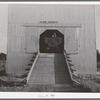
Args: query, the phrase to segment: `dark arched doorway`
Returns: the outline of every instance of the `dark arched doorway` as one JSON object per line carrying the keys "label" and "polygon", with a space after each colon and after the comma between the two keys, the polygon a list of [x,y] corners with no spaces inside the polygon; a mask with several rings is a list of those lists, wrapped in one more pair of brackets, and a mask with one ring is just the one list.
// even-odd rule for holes
{"label": "dark arched doorway", "polygon": [[47,30],[43,32],[40,36],[40,53],[59,53],[63,52],[64,48],[64,35],[57,30]]}

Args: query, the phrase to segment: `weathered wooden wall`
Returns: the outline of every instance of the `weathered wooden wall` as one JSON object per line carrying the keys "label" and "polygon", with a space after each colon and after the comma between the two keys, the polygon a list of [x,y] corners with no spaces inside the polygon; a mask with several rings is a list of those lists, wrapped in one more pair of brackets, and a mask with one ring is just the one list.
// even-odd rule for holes
{"label": "weathered wooden wall", "polygon": [[[9,5],[8,14],[9,14],[8,19],[8,44],[7,55],[8,53],[7,60],[7,72],[9,73],[13,72],[14,73],[23,73],[25,68],[27,67],[27,64],[32,54],[30,53],[39,51],[39,35],[47,29],[55,29],[59,30],[63,35],[64,33],[64,48],[68,54],[69,53],[72,60],[72,62],[76,68],[77,69],[77,73],[84,73],[82,74],[88,73],[86,74],[92,73],[96,73],[96,46],[95,29],[94,6],[90,5],[84,6],[86,5],[27,5],[19,5],[15,4],[17,5]],[[54,23],[41,23],[41,21],[54,21]]]}

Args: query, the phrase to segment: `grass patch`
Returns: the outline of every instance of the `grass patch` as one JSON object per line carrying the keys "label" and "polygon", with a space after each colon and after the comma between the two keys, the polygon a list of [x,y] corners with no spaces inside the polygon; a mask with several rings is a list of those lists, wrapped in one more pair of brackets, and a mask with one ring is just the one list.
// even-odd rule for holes
{"label": "grass patch", "polygon": [[86,88],[92,92],[100,92],[100,75],[94,74],[96,75],[90,74],[82,75],[80,74],[76,77],[75,75],[74,78],[75,79],[79,82],[80,82],[81,86],[84,86],[82,87]]}

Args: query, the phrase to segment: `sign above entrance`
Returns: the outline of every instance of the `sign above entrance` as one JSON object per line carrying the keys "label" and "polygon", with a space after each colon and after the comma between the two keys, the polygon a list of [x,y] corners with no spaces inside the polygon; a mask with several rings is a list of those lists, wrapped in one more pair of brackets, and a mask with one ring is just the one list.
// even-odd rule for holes
{"label": "sign above entrance", "polygon": [[59,23],[57,21],[40,21],[41,24],[52,24]]}

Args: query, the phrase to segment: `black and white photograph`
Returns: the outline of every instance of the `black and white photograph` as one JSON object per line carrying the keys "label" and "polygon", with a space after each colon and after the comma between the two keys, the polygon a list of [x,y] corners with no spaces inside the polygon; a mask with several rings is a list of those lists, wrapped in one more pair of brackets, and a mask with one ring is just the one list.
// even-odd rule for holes
{"label": "black and white photograph", "polygon": [[[13,3],[15,4],[0,4],[0,92],[33,92],[62,93],[100,93],[100,4],[96,5],[96,4],[54,4],[45,3],[39,4],[20,4]],[[52,94],[49,96],[53,97],[56,95]]]}

